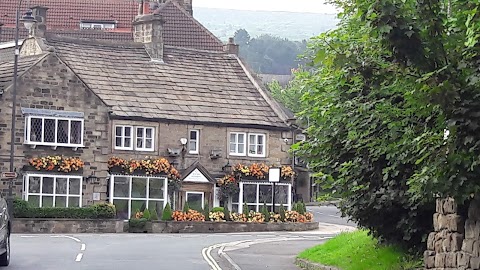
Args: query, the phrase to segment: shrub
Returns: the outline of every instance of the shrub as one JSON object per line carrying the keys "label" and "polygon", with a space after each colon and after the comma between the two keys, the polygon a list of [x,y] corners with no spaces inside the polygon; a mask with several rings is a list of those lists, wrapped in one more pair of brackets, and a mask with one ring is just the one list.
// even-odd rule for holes
{"label": "shrub", "polygon": [[261,212],[263,214],[266,222],[270,221],[270,213],[266,204],[266,202],[264,202],[264,206],[263,204]]}
{"label": "shrub", "polygon": [[85,207],[80,207],[58,208],[48,207],[42,208],[36,207],[32,207],[26,202],[22,200],[18,199],[14,201],[13,208],[13,213],[14,217],[19,218],[52,218],[63,219],[61,218],[70,219],[108,219],[115,218],[115,208],[113,205],[105,203],[96,204],[91,206]]}
{"label": "shrub", "polygon": [[306,207],[304,203],[298,203],[297,205],[297,209],[293,211],[297,211],[299,214],[304,215],[306,212]]}
{"label": "shrub", "polygon": [[167,203],[162,214],[162,221],[168,221],[172,220],[172,210],[169,203]]}
{"label": "shrub", "polygon": [[208,203],[205,203],[203,210],[203,215],[205,216],[205,220],[208,221],[210,221],[209,214],[210,214],[209,205]]}
{"label": "shrub", "polygon": [[230,215],[230,211],[229,211],[227,206],[225,206],[223,210],[224,215],[224,219],[227,221],[231,221]]}
{"label": "shrub", "polygon": [[286,216],[285,209],[282,203],[280,206],[279,212],[280,218],[280,220],[283,222],[287,221],[286,220]]}
{"label": "shrub", "polygon": [[224,212],[224,208],[222,207],[215,207],[210,211],[213,212],[222,212],[223,213]]}
{"label": "shrub", "polygon": [[129,229],[141,229],[145,228],[148,220],[144,218],[136,219],[138,218],[131,218],[133,219],[129,219]]}
{"label": "shrub", "polygon": [[151,220],[151,214],[148,208],[144,210],[143,214],[143,218],[148,219],[146,220]]}
{"label": "shrub", "polygon": [[243,207],[242,211],[243,215],[247,216],[248,218],[249,213],[249,209],[247,204],[246,201],[243,205]]}
{"label": "shrub", "polygon": [[157,208],[153,208],[151,212],[151,215],[150,220],[154,221],[158,220],[158,215],[156,209]]}
{"label": "shrub", "polygon": [[183,209],[184,214],[185,213],[188,213],[189,209],[190,211],[190,207],[188,203],[189,202],[185,202]]}
{"label": "shrub", "polygon": [[99,203],[92,206],[93,209],[97,218],[102,219],[108,219],[115,218],[116,214],[116,210],[114,205],[109,203]]}

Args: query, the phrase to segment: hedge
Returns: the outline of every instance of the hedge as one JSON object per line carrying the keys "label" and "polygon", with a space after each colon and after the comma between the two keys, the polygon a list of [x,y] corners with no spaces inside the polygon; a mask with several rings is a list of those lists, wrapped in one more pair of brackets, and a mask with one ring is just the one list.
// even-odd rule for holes
{"label": "hedge", "polygon": [[36,207],[32,207],[25,201],[18,199],[14,200],[13,216],[17,218],[45,218],[68,219],[111,219],[115,218],[116,214],[115,206],[111,204],[101,203],[86,207],[80,207],[58,208],[48,207],[42,208]]}

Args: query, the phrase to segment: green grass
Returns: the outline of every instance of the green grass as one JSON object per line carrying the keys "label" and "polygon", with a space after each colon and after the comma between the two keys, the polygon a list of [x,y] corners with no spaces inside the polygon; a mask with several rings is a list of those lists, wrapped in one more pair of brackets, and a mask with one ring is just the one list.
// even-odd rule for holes
{"label": "green grass", "polygon": [[349,233],[343,233],[329,240],[323,244],[301,252],[298,257],[325,265],[338,267],[343,270],[390,270],[413,269],[421,266],[420,260],[410,260],[408,255],[406,255],[400,250],[394,247],[388,246],[383,246],[378,244],[377,240],[369,236],[366,231],[357,231]]}

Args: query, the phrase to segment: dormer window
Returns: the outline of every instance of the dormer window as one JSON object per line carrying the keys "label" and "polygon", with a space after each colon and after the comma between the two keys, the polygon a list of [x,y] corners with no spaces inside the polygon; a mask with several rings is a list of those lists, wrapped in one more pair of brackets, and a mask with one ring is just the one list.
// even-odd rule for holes
{"label": "dormer window", "polygon": [[108,21],[82,20],[80,23],[80,29],[85,29],[104,30],[111,30],[117,28],[117,22],[115,21]]}

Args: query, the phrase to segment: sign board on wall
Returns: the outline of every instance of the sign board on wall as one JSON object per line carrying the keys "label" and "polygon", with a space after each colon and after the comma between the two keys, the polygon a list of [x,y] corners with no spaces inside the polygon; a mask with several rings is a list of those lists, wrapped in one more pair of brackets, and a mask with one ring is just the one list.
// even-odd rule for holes
{"label": "sign board on wall", "polygon": [[189,182],[204,183],[208,183],[209,181],[198,169],[194,169],[184,180],[184,182]]}

